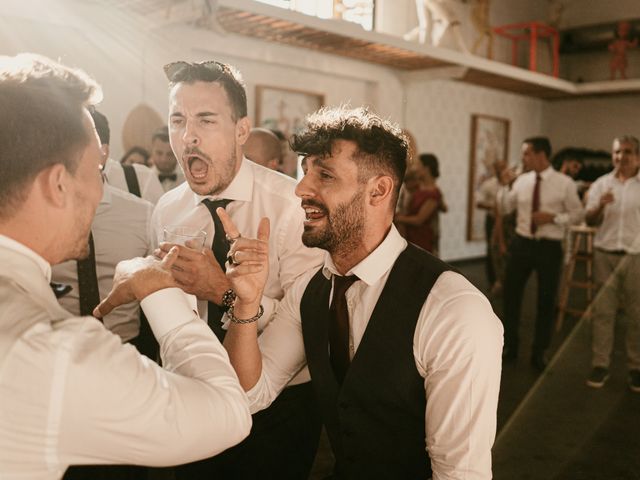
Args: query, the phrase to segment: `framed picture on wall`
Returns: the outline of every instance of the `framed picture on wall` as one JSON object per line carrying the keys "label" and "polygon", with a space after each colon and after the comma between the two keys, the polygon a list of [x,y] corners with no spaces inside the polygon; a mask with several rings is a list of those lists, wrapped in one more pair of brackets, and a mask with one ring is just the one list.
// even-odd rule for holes
{"label": "framed picture on wall", "polygon": [[[256,104],[255,121],[257,126],[280,131],[287,140],[302,128],[305,117],[309,114],[317,110],[324,105],[324,95],[319,93],[269,86],[256,86]],[[283,172],[295,177],[297,165],[297,156],[291,152],[284,158],[282,168]]]}
{"label": "framed picture on wall", "polygon": [[508,119],[473,113],[471,125],[471,138],[469,180],[467,228],[467,241],[485,240],[484,222],[485,212],[475,208],[480,185],[494,174],[493,164],[499,160],[507,160],[509,139],[509,129],[510,123]]}

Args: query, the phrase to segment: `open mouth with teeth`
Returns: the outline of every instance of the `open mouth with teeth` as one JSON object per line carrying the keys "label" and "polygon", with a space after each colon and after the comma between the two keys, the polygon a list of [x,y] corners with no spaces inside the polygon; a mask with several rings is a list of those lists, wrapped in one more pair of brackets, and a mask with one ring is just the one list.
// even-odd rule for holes
{"label": "open mouth with teeth", "polygon": [[195,155],[190,155],[186,157],[186,164],[189,174],[194,180],[199,181],[205,180],[207,177],[209,166],[207,162],[199,156]]}
{"label": "open mouth with teeth", "polygon": [[305,224],[311,224],[320,220],[327,215],[326,209],[322,207],[318,206],[306,205],[302,205],[305,212]]}

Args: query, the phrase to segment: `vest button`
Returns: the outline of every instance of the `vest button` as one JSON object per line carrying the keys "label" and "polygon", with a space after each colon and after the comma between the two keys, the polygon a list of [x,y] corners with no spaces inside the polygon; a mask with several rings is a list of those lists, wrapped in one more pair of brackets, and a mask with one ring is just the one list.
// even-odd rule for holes
{"label": "vest button", "polygon": [[354,432],[352,430],[348,429],[344,429],[342,430],[343,436],[348,437],[348,438],[353,436]]}
{"label": "vest button", "polygon": [[350,456],[352,455],[346,457],[346,461],[350,463],[354,463],[355,461],[355,460],[354,456]]}
{"label": "vest button", "polygon": [[341,409],[345,409],[349,408],[349,406],[348,402],[344,401],[340,401],[338,405]]}

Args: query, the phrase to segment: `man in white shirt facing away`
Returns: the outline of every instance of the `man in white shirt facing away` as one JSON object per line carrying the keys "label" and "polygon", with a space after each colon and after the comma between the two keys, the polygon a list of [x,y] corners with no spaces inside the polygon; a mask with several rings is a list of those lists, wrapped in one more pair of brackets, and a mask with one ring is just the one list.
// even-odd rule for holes
{"label": "man in white shirt facing away", "polygon": [[163,126],[152,134],[152,142],[150,160],[151,168],[161,183],[164,193],[183,183],[185,179],[183,172],[177,161],[170,144],[169,136],[167,127]]}
{"label": "man in white shirt facing away", "polygon": [[243,152],[246,158],[262,166],[278,171],[282,163],[282,148],[281,143],[277,136],[270,130],[263,128],[252,128],[248,138],[243,147]]}
{"label": "man in white shirt facing away", "polygon": [[575,184],[571,178],[555,170],[550,163],[551,145],[547,137],[533,137],[525,140],[522,145],[522,155],[523,167],[527,172],[514,179],[510,170],[500,179],[507,183],[514,182],[509,186],[503,186],[497,194],[502,214],[507,214],[516,210],[516,234],[510,246],[505,276],[503,321],[505,329],[505,346],[503,358],[509,361],[517,360],[519,345],[518,334],[524,288],[532,272],[536,272],[538,286],[535,329],[530,361],[532,366],[539,371],[543,371],[547,363],[545,352],[550,344],[555,305],[562,261],[562,242],[567,227],[581,222],[585,216]]}
{"label": "man in white shirt facing away", "polygon": [[599,287],[598,295],[592,304],[592,369],[586,384],[596,389],[602,387],[609,376],[609,368],[613,347],[616,318],[620,307],[624,310],[627,319],[626,348],[630,390],[640,393],[640,296],[638,290],[640,283],[640,160],[638,139],[632,136],[620,136],[613,141],[612,153],[613,171],[596,180],[588,192],[586,220],[588,224],[597,227],[594,242],[594,278]]}
{"label": "man in white shirt facing away", "polygon": [[103,172],[106,179],[109,184],[115,187],[133,194],[155,205],[164,192],[158,179],[151,169],[141,164],[127,165],[123,165],[110,157],[110,129],[108,121],[105,115],[95,109],[91,109],[91,113],[101,144]]}
{"label": "man in white shirt facing away", "polygon": [[0,144],[0,264],[0,387],[0,473],[7,478],[60,479],[69,464],[108,464],[171,465],[215,454],[240,441],[248,434],[251,422],[246,399],[222,345],[189,307],[189,301],[168,272],[178,253],[174,251],[160,263],[150,257],[128,261],[119,267],[114,290],[94,314],[107,315],[115,305],[139,299],[161,346],[164,369],[149,361],[93,317],[76,317],[60,307],[49,285],[52,264],[87,256],[91,221],[102,195],[99,142],[87,106],[101,99],[100,88],[81,71],[71,70],[44,57],[24,53],[15,57],[0,57]]}
{"label": "man in white shirt facing away", "polygon": [[[152,218],[153,239],[162,241],[164,228],[173,225],[194,227],[207,233],[204,252],[180,247],[174,271],[175,278],[185,291],[197,297],[200,314],[222,341],[226,331],[221,320],[224,312],[233,301],[235,295],[224,272],[229,245],[216,211],[217,206],[222,206],[246,234],[255,236],[259,219],[267,215],[272,221],[270,272],[263,298],[264,312],[260,324],[261,329],[266,326],[284,293],[302,273],[321,264],[322,252],[304,247],[301,240],[304,216],[294,192],[295,180],[243,158],[242,148],[250,131],[245,90],[240,74],[231,66],[212,61],[199,63],[175,62],[166,66],[165,71],[170,82],[169,99],[169,133],[172,147],[186,177],[186,182],[165,194],[158,203]],[[254,416],[252,432],[246,441],[216,458],[175,469],[178,479],[221,477],[226,479],[307,478],[315,455],[321,427],[307,371],[303,369],[270,408]],[[173,245],[162,243],[157,254],[166,253]]]}
{"label": "man in white shirt facing away", "polygon": [[430,254],[404,240],[393,225],[395,205],[406,167],[407,141],[399,129],[366,110],[324,109],[307,118],[306,128],[293,137],[293,149],[303,156],[304,175],[296,190],[306,214],[303,243],[326,250],[324,265],[303,275],[288,289],[271,324],[258,339],[256,324],[268,268],[265,255],[271,247],[268,219],[261,219],[257,240],[251,239],[221,210],[228,236],[236,239],[229,253],[229,277],[237,295],[235,306],[226,313],[231,322],[224,344],[255,411],[265,408],[299,370],[308,364],[315,393],[336,460],[334,478],[339,479],[388,478],[417,479],[491,479],[491,450],[495,435],[497,404],[501,370],[502,326],[485,297],[462,276]]}

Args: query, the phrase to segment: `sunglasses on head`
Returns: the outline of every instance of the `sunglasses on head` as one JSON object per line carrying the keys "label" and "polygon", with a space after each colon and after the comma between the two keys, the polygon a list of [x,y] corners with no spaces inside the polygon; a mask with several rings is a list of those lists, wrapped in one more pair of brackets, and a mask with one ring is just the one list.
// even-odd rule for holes
{"label": "sunglasses on head", "polygon": [[228,72],[228,66],[218,61],[211,61],[193,62],[193,63],[182,61],[175,61],[177,62],[172,62],[164,66],[163,69],[169,81],[173,81],[179,73],[182,73],[186,70],[203,68],[221,74]]}

